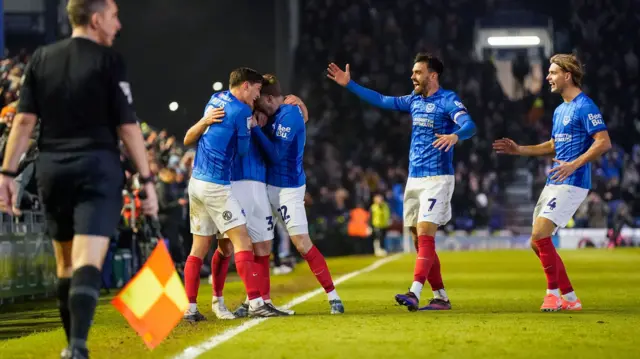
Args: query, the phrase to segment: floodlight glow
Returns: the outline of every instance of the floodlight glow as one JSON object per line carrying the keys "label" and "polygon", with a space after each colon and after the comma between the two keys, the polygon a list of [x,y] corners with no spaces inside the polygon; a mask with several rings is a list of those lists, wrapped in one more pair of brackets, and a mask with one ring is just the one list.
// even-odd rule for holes
{"label": "floodlight glow", "polygon": [[488,44],[492,46],[532,46],[539,45],[541,41],[538,36],[492,36],[487,39]]}

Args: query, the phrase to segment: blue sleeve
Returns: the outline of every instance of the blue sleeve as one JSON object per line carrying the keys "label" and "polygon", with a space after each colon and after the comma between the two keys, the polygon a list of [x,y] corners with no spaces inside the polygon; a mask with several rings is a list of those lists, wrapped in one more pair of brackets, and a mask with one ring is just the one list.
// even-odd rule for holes
{"label": "blue sleeve", "polygon": [[603,117],[598,107],[594,104],[589,104],[581,108],[580,114],[580,118],[589,136],[591,136],[598,132],[608,130],[604,122]]}
{"label": "blue sleeve", "polygon": [[250,111],[241,111],[235,118],[235,124],[237,132],[237,154],[240,156],[245,156],[249,152],[251,135],[250,128],[250,123],[252,115]]}
{"label": "blue sleeve", "polygon": [[300,113],[295,111],[291,111],[283,115],[281,120],[276,123],[275,134],[273,142],[268,138],[258,126],[254,127],[251,132],[266,155],[267,159],[270,163],[275,163],[280,162],[290,145],[294,142],[295,136],[298,131],[300,126],[304,126],[304,120]]}
{"label": "blue sleeve", "polygon": [[347,85],[346,88],[363,100],[374,106],[385,109],[407,112],[410,112],[410,107],[413,95],[408,95],[400,97],[384,96],[377,92],[364,87],[351,80]]}
{"label": "blue sleeve", "polygon": [[466,108],[457,95],[453,94],[447,99],[446,106],[446,110],[450,119],[460,127],[454,134],[458,135],[459,140],[465,140],[471,138],[476,132],[476,126]]}

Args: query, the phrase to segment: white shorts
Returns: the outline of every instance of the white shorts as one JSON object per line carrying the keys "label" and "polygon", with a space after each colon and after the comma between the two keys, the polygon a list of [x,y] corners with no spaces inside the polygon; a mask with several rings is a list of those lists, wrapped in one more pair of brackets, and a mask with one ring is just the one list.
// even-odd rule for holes
{"label": "white shorts", "polygon": [[231,189],[233,196],[237,199],[244,211],[246,218],[248,232],[253,243],[257,243],[266,241],[273,240],[275,223],[267,194],[267,188],[265,183],[247,180],[235,181],[231,183]]}
{"label": "white shorts", "polygon": [[267,191],[269,200],[274,216],[277,216],[278,220],[282,221],[287,229],[289,236],[308,234],[308,225],[304,201],[306,190],[306,185],[295,188],[283,188],[267,185]]}
{"label": "white shorts", "polygon": [[211,236],[219,233],[223,233],[233,228],[246,224],[246,220],[243,214],[242,208],[232,193],[230,185],[222,185],[191,178],[189,182],[188,193],[189,193],[191,233],[203,236]]}
{"label": "white shorts", "polygon": [[453,194],[455,183],[455,177],[452,175],[441,175],[439,176],[433,176],[417,178],[408,178],[404,196],[404,212],[403,214],[405,227],[416,227],[418,222],[429,222],[444,226],[452,217],[451,200]]}
{"label": "white shorts", "polygon": [[584,188],[563,184],[558,185],[548,184],[544,188],[535,207],[533,217],[533,224],[538,216],[546,218],[550,220],[556,224],[554,235],[558,228],[564,228],[571,219],[579,207],[586,198],[588,194],[589,190]]}

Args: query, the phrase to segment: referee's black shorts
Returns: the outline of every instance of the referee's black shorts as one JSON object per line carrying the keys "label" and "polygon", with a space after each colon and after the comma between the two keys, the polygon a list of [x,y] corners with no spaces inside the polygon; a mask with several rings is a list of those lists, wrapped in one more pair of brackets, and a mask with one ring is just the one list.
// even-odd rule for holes
{"label": "referee's black shorts", "polygon": [[52,239],[59,241],[71,241],[74,235],[88,235],[110,237],[114,234],[120,218],[123,201],[124,174],[121,165],[119,155],[111,151],[102,150],[100,151],[59,153],[41,152],[36,165],[36,175],[39,189],[42,196],[47,222],[47,230]]}

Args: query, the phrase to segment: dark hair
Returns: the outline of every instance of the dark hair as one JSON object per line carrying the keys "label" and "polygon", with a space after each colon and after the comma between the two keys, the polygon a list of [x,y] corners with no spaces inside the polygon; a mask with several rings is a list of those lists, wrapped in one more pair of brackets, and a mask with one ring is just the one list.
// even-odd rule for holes
{"label": "dark hair", "polygon": [[281,89],[280,84],[276,76],[272,74],[265,74],[263,77],[263,82],[261,92],[261,94],[269,95],[278,97],[283,95]]}
{"label": "dark hair", "polygon": [[262,75],[260,73],[253,69],[245,67],[241,67],[236,69],[231,72],[229,80],[229,87],[232,88],[239,86],[244,82],[248,82],[251,84],[262,83],[263,79]]}
{"label": "dark hair", "polygon": [[92,15],[98,12],[102,11],[107,4],[107,0],[69,0],[66,8],[68,14],[68,18],[70,22],[73,27],[80,26],[85,26],[89,24],[91,20]]}
{"label": "dark hair", "polygon": [[418,53],[414,59],[414,63],[422,62],[426,63],[427,67],[430,72],[436,72],[440,76],[444,70],[444,66],[442,61],[438,58],[428,53]]}

